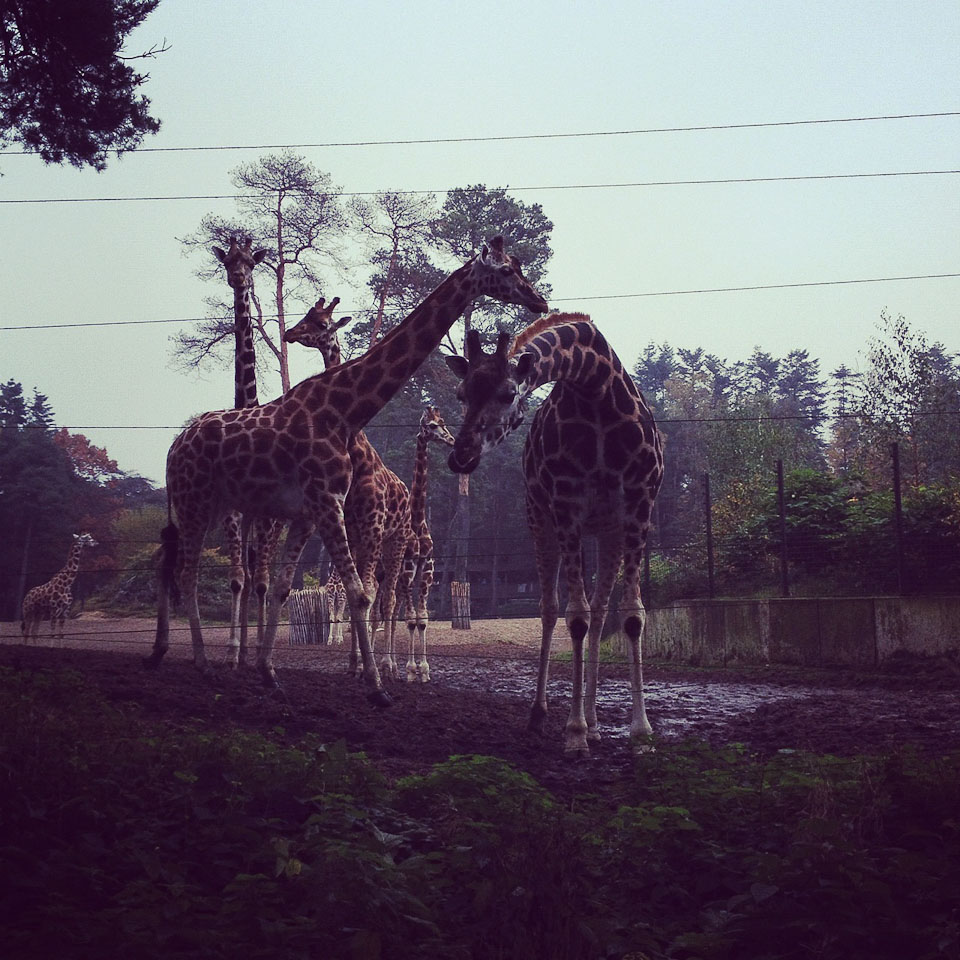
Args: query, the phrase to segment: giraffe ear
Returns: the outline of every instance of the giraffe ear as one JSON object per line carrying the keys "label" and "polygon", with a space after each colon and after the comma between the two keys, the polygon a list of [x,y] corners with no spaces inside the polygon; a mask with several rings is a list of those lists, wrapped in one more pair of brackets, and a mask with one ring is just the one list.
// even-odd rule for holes
{"label": "giraffe ear", "polygon": [[345,325],[353,320],[352,316],[349,315],[341,317],[335,324],[333,328],[338,330],[345,326]]}
{"label": "giraffe ear", "polygon": [[533,356],[529,353],[523,353],[517,361],[515,371],[516,378],[518,383],[526,381],[530,376],[533,371]]}
{"label": "giraffe ear", "polygon": [[260,248],[254,252],[253,256],[253,260],[255,265],[260,263],[264,259],[267,254],[267,249]]}
{"label": "giraffe ear", "polygon": [[211,247],[213,253],[221,264],[224,264],[226,260],[226,254],[224,250],[216,246]]}
{"label": "giraffe ear", "polygon": [[469,369],[469,365],[467,359],[458,355],[445,355],[444,359],[447,365],[454,374],[461,380],[465,378]]}

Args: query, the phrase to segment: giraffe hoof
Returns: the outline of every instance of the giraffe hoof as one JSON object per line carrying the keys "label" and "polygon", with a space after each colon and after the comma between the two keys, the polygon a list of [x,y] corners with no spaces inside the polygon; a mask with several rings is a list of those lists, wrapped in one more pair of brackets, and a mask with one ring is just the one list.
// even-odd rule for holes
{"label": "giraffe hoof", "polygon": [[564,746],[564,756],[566,760],[571,761],[588,760],[590,755],[589,747],[585,743],[581,744]]}
{"label": "giraffe hoof", "polygon": [[392,706],[392,700],[383,689],[379,689],[370,692],[367,697],[368,701],[373,705],[380,708],[386,708]]}

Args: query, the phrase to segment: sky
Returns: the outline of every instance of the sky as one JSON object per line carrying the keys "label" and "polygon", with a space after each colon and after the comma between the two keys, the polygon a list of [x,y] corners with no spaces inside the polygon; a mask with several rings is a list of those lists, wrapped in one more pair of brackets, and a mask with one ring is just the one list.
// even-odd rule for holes
{"label": "sky", "polygon": [[[185,256],[179,239],[196,230],[204,214],[233,215],[230,199],[107,200],[103,198],[229,195],[230,169],[289,144],[347,192],[448,189],[477,183],[506,187],[525,203],[540,203],[553,224],[552,308],[588,312],[630,368],[648,342],[706,350],[730,361],[745,359],[758,347],[777,356],[805,348],[827,374],[842,364],[858,370],[885,309],[953,352],[960,350],[960,277],[701,293],[691,291],[960,273],[960,176],[953,174],[843,178],[835,175],[960,170],[960,116],[811,124],[800,121],[960,112],[960,6],[956,0],[753,2],[703,0],[483,3],[280,0],[163,0],[124,48],[131,55],[166,41],[168,52],[141,65],[151,76],[143,89],[163,129],[100,173],[48,165],[11,147],[0,154],[0,382],[13,379],[48,396],[58,423],[106,448],[121,468],[162,484],[166,450],[191,415],[233,404],[233,365],[187,372],[174,365],[171,338],[185,323],[120,323],[202,317],[205,295],[230,293],[194,276],[200,258]],[[346,310],[369,306],[363,269],[356,268],[315,294],[339,295]],[[317,371],[315,359],[296,358],[294,380]],[[279,394],[278,376],[260,381],[262,400]],[[747,180],[754,182],[639,186],[666,181]],[[377,144],[369,141],[460,139],[461,143]]]}

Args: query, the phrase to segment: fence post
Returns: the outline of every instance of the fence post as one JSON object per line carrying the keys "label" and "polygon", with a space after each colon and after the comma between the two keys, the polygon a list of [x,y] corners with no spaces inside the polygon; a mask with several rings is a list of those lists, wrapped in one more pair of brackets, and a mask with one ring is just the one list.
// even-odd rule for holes
{"label": "fence post", "polygon": [[895,545],[896,553],[897,589],[898,594],[902,595],[904,591],[905,579],[905,569],[903,533],[900,457],[899,452],[899,444],[894,442],[891,447],[893,474]]}
{"label": "fence post", "polygon": [[705,502],[707,567],[708,579],[708,595],[710,599],[715,599],[714,547],[712,529],[712,505],[709,473],[704,473]]}
{"label": "fence post", "polygon": [[781,595],[788,598],[790,594],[789,587],[786,530],[784,472],[782,460],[777,460],[777,475],[779,512],[781,567]]}

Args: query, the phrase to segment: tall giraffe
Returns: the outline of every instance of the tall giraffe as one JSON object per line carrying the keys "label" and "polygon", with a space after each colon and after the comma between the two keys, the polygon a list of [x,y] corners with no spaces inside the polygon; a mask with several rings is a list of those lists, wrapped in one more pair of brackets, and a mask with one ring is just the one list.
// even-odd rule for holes
{"label": "tall giraffe", "polygon": [[[546,689],[552,636],[558,615],[557,585],[561,561],[568,586],[566,621],[573,645],[573,695],[563,746],[567,756],[589,756],[588,740],[600,739],[595,710],[600,635],[614,582],[623,563],[623,594],[618,613],[630,646],[633,711],[630,733],[636,751],[643,748],[643,739],[652,732],[644,707],[640,643],[646,614],[640,598],[640,569],[653,504],[662,479],[663,463],[660,438],[652,414],[614,351],[586,314],[552,314],[535,321],[510,343],[510,335],[501,332],[495,353],[485,355],[475,330],[466,337],[466,357],[447,357],[448,366],[462,379],[457,395],[465,405],[464,421],[449,459],[451,470],[464,473],[474,470],[482,456],[522,422],[526,399],[532,390],[551,381],[556,383],[533,419],[523,454],[527,514],[534,541],[541,591],[542,637],[536,696],[531,712],[530,729],[542,731],[547,711]],[[583,583],[581,543],[587,532],[598,536],[600,561],[593,595],[588,604]],[[589,638],[584,698],[584,637]]]}
{"label": "tall giraffe", "polygon": [[22,635],[25,640],[38,637],[40,622],[49,617],[51,636],[55,636],[58,627],[61,640],[64,633],[64,623],[72,604],[72,587],[78,572],[81,553],[84,547],[94,547],[98,544],[89,533],[73,534],[73,542],[70,548],[65,566],[50,580],[29,590],[23,599],[21,629]]}
{"label": "tall giraffe", "polygon": [[[269,584],[269,566],[283,526],[267,519],[260,519],[252,525],[255,569],[248,570],[249,556],[244,543],[244,528],[242,515],[234,510],[224,518],[223,526],[230,559],[230,583],[232,596],[230,630],[227,649],[227,662],[234,666],[246,660],[248,628],[248,605],[252,579],[257,599],[258,641],[262,640],[265,618],[266,595]],[[228,284],[234,292],[235,376],[234,408],[242,409],[259,405],[256,376],[256,359],[252,328],[253,271],[266,255],[265,249],[252,250],[252,241],[248,238],[239,242],[236,237],[231,237],[228,251],[214,245],[211,250],[226,270]]]}
{"label": "tall giraffe", "polygon": [[[429,683],[430,671],[426,653],[426,629],[429,619],[427,603],[434,576],[434,546],[426,517],[426,497],[428,466],[428,446],[431,441],[453,447],[455,441],[437,410],[429,405],[421,416],[418,432],[413,474],[410,490],[410,515],[414,541],[411,547],[413,566],[410,575],[410,582],[405,591],[407,595],[407,626],[409,633],[409,649],[406,671],[407,682],[419,680]],[[419,637],[420,660],[416,660],[417,633]]]}
{"label": "tall giraffe", "polygon": [[444,280],[400,324],[362,356],[304,381],[276,400],[256,408],[212,412],[198,417],[172,442],[167,461],[167,489],[171,515],[176,512],[179,528],[171,522],[162,534],[161,586],[157,633],[148,666],[158,666],[169,644],[169,596],[176,576],[186,598],[196,667],[208,672],[197,605],[198,562],[207,529],[224,511],[238,510],[245,516],[281,517],[290,523],[273,590],[263,641],[258,648],[258,665],[265,683],[276,685],[272,656],[282,602],[288,594],[297,561],[309,536],[317,530],[344,581],[371,701],[382,706],[388,705],[369,639],[368,616],[371,604],[349,550],[344,515],[344,502],[353,477],[348,443],[403,386],[469,304],[483,294],[543,314],[548,306],[522,274],[518,260],[504,251],[502,238],[497,238]]}
{"label": "tall giraffe", "polygon": [[[397,675],[397,665],[393,656],[394,644],[396,591],[406,549],[413,536],[410,521],[409,491],[401,479],[386,466],[362,430],[349,438],[348,447],[353,473],[351,485],[344,504],[345,522],[349,546],[367,595],[373,596],[377,585],[376,574],[378,561],[382,562],[383,574],[380,586],[380,602],[372,608],[370,637],[373,644],[379,621],[384,625],[385,651],[381,667],[391,678]],[[353,318],[347,315],[335,321],[332,314],[340,299],[336,297],[327,305],[321,297],[301,320],[285,333],[284,340],[320,350],[327,370],[340,366],[342,359],[338,331]],[[356,672],[358,657],[357,629],[353,629],[349,666],[350,672]]]}

